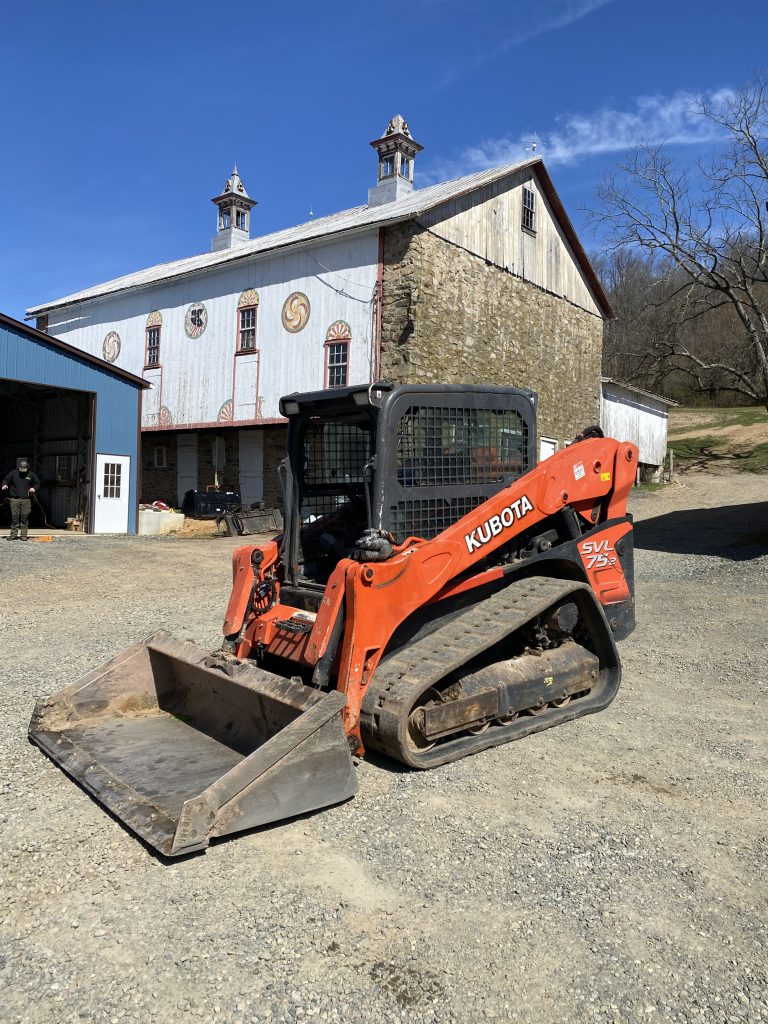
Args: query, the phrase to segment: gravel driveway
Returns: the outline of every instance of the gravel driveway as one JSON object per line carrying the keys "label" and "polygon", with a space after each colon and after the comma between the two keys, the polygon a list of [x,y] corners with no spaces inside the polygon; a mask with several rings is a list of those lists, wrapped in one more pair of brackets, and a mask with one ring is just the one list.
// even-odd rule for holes
{"label": "gravel driveway", "polygon": [[342,806],[216,844],[204,855],[162,864],[25,739],[34,696],[54,691],[158,627],[214,647],[229,589],[229,540],[65,537],[49,544],[0,544],[0,647],[3,651],[0,732],[0,1022],[112,1021],[445,1022],[515,1021],[530,1024],[583,1022],[768,1021],[768,863],[766,666],[768,662],[768,477],[701,475],[657,493],[632,496],[636,515],[638,628],[622,645],[625,683],[608,711],[421,775],[374,760],[359,765],[359,796]]}

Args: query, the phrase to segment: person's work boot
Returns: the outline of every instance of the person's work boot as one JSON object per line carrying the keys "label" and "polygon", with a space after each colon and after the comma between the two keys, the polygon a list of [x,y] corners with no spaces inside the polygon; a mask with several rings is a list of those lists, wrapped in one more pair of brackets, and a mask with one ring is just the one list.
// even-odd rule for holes
{"label": "person's work boot", "polygon": [[28,537],[26,536],[22,536],[18,538],[20,541],[24,541],[24,542],[28,541]]}

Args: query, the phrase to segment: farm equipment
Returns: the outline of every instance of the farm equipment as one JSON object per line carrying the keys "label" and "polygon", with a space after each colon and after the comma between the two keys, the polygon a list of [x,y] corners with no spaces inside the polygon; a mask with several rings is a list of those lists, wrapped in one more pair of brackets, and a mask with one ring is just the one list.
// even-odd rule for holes
{"label": "farm equipment", "polygon": [[536,465],[536,395],[523,389],[465,386],[391,386],[376,384],[284,397],[280,409],[289,421],[287,458],[281,467],[286,523],[282,537],[233,552],[233,585],[225,617],[223,647],[214,654],[159,632],[36,707],[30,727],[30,738],[123,822],[165,856],[205,849],[211,839],[343,801],[357,789],[352,757],[377,750],[415,769],[430,768],[604,709],[619,689],[620,665],[616,645],[634,626],[632,523],[625,506],[638,464],[636,447],[601,436],[598,429]]}

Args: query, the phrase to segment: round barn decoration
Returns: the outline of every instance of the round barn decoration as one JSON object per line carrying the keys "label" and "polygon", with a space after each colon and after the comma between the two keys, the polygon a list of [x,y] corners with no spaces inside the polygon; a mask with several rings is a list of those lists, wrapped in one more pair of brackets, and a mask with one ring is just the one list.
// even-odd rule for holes
{"label": "round barn decoration", "polygon": [[208,314],[205,305],[200,302],[194,302],[188,308],[186,312],[184,324],[186,333],[188,337],[194,339],[200,336],[205,331],[208,320]]}
{"label": "round barn decoration", "polygon": [[231,423],[233,420],[233,399],[229,399],[221,405],[217,418],[217,421],[223,423]]}
{"label": "round barn decoration", "polygon": [[305,327],[310,317],[310,303],[308,297],[303,292],[294,292],[286,299],[282,309],[282,323],[285,330],[291,333],[297,333]]}
{"label": "round barn decoration", "polygon": [[162,314],[158,311],[153,311],[148,315],[146,323],[146,329],[149,329],[162,326],[163,322]]}
{"label": "round barn decoration", "polygon": [[121,342],[118,332],[111,331],[105,336],[102,349],[104,360],[110,363],[114,363],[119,355],[121,347]]}
{"label": "round barn decoration", "polygon": [[172,426],[173,422],[172,416],[170,410],[165,406],[161,406],[159,412],[159,426],[164,427]]}

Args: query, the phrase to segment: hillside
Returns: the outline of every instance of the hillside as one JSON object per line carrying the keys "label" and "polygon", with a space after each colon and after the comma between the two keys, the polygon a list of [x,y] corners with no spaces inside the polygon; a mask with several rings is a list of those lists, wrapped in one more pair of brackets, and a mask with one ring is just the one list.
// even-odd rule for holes
{"label": "hillside", "polygon": [[670,409],[668,443],[675,453],[675,466],[682,472],[705,470],[747,472],[768,472],[768,412],[761,408],[701,408],[681,407]]}

